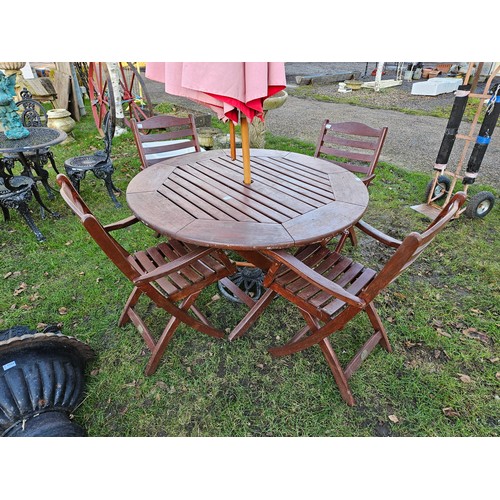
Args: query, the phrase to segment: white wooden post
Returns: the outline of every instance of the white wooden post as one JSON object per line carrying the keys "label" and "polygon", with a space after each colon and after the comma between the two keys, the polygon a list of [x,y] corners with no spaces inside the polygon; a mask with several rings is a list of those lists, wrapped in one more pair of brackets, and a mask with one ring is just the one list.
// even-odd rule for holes
{"label": "white wooden post", "polygon": [[380,84],[383,71],[384,62],[378,62],[377,65],[377,69],[375,79],[375,84],[374,89],[376,92],[380,91]]}
{"label": "white wooden post", "polygon": [[122,134],[128,130],[124,126],[124,115],[121,98],[121,91],[119,83],[120,77],[119,67],[117,62],[108,62],[106,63],[110,78],[114,97],[116,114],[116,121],[115,136],[118,136]]}

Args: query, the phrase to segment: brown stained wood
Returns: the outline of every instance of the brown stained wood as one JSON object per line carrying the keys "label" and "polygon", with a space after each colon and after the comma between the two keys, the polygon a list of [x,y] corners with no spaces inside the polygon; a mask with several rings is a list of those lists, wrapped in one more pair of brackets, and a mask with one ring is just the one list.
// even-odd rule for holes
{"label": "brown stained wood", "polygon": [[[237,220],[251,220],[261,222],[273,222],[273,219],[267,216],[261,211],[262,207],[260,204],[254,207],[249,205],[248,196],[230,189],[216,178],[211,177],[203,173],[201,166],[197,165],[196,176],[189,175],[190,170],[194,168],[188,166],[184,169],[177,169],[176,174],[180,177],[184,178],[194,186],[198,187],[205,190],[215,196],[220,200],[224,200],[226,204],[226,210],[230,213],[237,211],[233,218]],[[286,220],[289,218],[273,212],[274,220]]]}
{"label": "brown stained wood", "polygon": [[[268,250],[262,252],[281,265],[277,273],[269,272],[263,284],[297,306],[306,323],[286,344],[269,349],[271,356],[282,356],[299,352],[315,345],[319,345],[332,372],[341,394],[347,404],[354,406],[355,402],[347,381],[378,344],[391,353],[391,348],[387,335],[373,303],[377,296],[405,270],[415,260],[434,238],[457,214],[466,200],[466,193],[458,192],[422,234],[412,232],[401,242],[387,236],[364,223],[356,224],[358,228],[377,241],[389,247],[397,249],[378,272],[329,250],[320,243],[299,249],[294,256],[283,250]],[[343,369],[328,339],[341,330],[347,330],[348,323],[361,312],[366,312],[372,328],[368,332],[367,339]],[[355,329],[354,334],[360,333]]]}
{"label": "brown stained wood", "polygon": [[175,168],[175,166],[167,166],[163,161],[161,166],[154,165],[148,168],[148,176],[134,176],[127,186],[127,193],[136,193],[155,192],[161,184],[167,180],[170,174]]}
{"label": "brown stained wood", "polygon": [[313,207],[318,207],[332,200],[331,192],[328,185],[319,187],[316,186],[311,183],[297,177],[289,175],[289,171],[273,169],[268,168],[271,163],[265,163],[260,160],[254,160],[254,181],[259,181],[267,185],[272,185],[278,190],[292,198],[297,198]]}
{"label": "brown stained wood", "polygon": [[350,226],[361,218],[366,209],[366,206],[350,204],[345,202],[340,201],[328,204],[306,214],[297,217],[283,224],[283,226],[294,240],[296,245],[300,246],[322,240],[339,233]]}
{"label": "brown stained wood", "polygon": [[219,224],[218,221],[204,220],[195,220],[177,233],[177,237],[189,243],[199,244],[202,240],[204,246],[237,250],[254,250],[271,247],[272,248],[285,248],[294,246],[295,242],[281,225],[273,224],[267,224],[255,222],[243,222],[225,221]]}
{"label": "brown stained wood", "polygon": [[133,207],[133,211],[137,218],[156,231],[162,234],[173,237],[181,229],[194,220],[193,216],[181,209],[176,205],[166,199],[159,193],[149,191],[144,193],[137,192],[127,193],[127,201],[130,207]]}
{"label": "brown stained wood", "polygon": [[[146,375],[151,375],[155,371],[168,343],[178,326],[182,323],[216,339],[224,337],[223,332],[210,325],[197,308],[193,312],[197,318],[188,313],[202,289],[236,273],[237,269],[222,251],[193,246],[171,239],[156,246],[130,254],[109,232],[129,226],[135,219],[128,219],[108,226],[107,231],[88,208],[68,178],[62,174],[58,174],[57,179],[62,197],[78,217],[93,239],[117,268],[134,285],[119,320],[119,326],[124,326],[130,319],[151,351],[151,356],[145,371]],[[141,318],[135,308],[141,295],[145,295],[154,305],[168,313],[171,317],[157,342],[149,330],[145,318]],[[129,197],[138,199],[139,211],[145,210],[141,193],[129,193]],[[154,209],[162,205],[158,203],[147,213],[154,213]],[[150,198],[152,193],[147,191],[145,196]],[[214,263],[217,270],[213,271]],[[163,197],[157,194],[158,199]]]}
{"label": "brown stained wood", "polygon": [[358,221],[368,205],[368,194],[365,186],[353,174],[324,160],[300,154],[270,150],[251,150],[252,184],[243,184],[243,168],[240,155],[233,162],[226,151],[213,151],[188,154],[163,161],[144,170],[131,181],[127,190],[127,202],[135,215],[158,232],[194,244],[228,249],[253,250],[272,248],[285,248],[322,240],[338,233]]}
{"label": "brown stained wood", "polygon": [[[169,179],[165,187],[177,191],[184,189],[189,197],[189,193],[194,193],[199,201],[205,207],[207,212],[211,214],[214,219],[221,220],[232,220],[251,221],[256,220],[247,214],[246,206],[242,204],[239,205],[239,210],[235,208],[233,203],[229,202],[233,200],[229,194],[227,195],[222,191],[216,189],[196,176],[187,174],[179,169]],[[222,206],[221,200],[225,202]]]}
{"label": "brown stained wood", "polygon": [[[135,119],[130,120],[130,124],[141,163],[141,170],[149,167],[161,161],[161,160],[152,156],[159,153],[167,153],[181,156],[185,153],[184,149],[192,147],[196,153],[201,151],[198,139],[194,117],[191,113],[187,118],[172,116],[163,114],[150,117],[138,123]],[[184,139],[188,141],[184,143]]]}
{"label": "brown stained wood", "polygon": [[328,119],[323,122],[319,136],[314,156],[318,158],[324,156],[331,162],[349,171],[362,174],[364,182],[368,185],[373,179],[374,171],[377,165],[388,130],[387,126],[377,129],[358,122],[350,122],[332,123]]}
{"label": "brown stained wood", "polygon": [[311,206],[294,197],[287,197],[280,195],[278,200],[276,189],[260,182],[254,180],[249,187],[241,182],[242,176],[241,172],[234,170],[238,168],[237,160],[234,162],[228,161],[224,158],[215,158],[210,161],[199,162],[191,166],[201,175],[205,174],[212,179],[211,183],[221,188],[224,192],[226,196],[234,197],[251,208],[260,212],[275,221],[284,221],[312,208]]}

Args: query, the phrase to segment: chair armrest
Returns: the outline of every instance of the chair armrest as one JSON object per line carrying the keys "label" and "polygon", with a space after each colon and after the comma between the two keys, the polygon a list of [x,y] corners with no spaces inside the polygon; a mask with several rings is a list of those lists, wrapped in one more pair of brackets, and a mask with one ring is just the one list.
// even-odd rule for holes
{"label": "chair armrest", "polygon": [[139,222],[139,218],[138,220],[135,216],[131,216],[129,217],[124,219],[104,226],[105,231],[108,232],[124,228],[136,223]]}
{"label": "chair armrest", "polygon": [[144,274],[133,280],[134,284],[138,285],[151,282],[177,271],[197,260],[214,251],[214,248],[207,248],[197,247],[192,251],[185,255],[165,264],[160,266],[154,270]]}
{"label": "chair armrest", "polygon": [[361,179],[364,184],[368,187],[368,186],[375,177],[375,174],[371,174],[371,175],[365,177]]}
{"label": "chair armrest", "polygon": [[366,234],[389,247],[397,248],[401,245],[401,241],[383,233],[367,223],[361,220],[354,225]]}
{"label": "chair armrest", "polygon": [[294,256],[283,250],[263,250],[262,252],[274,260],[281,263],[309,282],[317,286],[324,291],[347,303],[356,307],[362,308],[366,305],[365,301],[347,291],[335,283],[315,271],[303,263]]}

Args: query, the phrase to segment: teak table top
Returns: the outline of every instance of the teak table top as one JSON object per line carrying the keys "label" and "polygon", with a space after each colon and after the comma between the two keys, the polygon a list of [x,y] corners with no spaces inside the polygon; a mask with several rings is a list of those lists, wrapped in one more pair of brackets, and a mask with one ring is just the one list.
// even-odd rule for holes
{"label": "teak table top", "polygon": [[334,235],[358,221],[366,210],[369,198],[367,188],[355,175],[325,160],[291,152],[253,149],[251,155],[252,184],[243,184],[243,164],[240,149],[234,162],[226,149],[188,154],[172,158],[142,170],[129,184],[126,196],[127,202],[134,215],[157,232],[186,242],[211,247],[239,250],[280,249],[312,243]]}

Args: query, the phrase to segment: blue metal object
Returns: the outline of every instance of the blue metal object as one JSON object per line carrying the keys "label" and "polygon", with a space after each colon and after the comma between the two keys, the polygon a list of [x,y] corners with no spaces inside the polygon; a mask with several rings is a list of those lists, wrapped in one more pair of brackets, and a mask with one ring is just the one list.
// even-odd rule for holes
{"label": "blue metal object", "polygon": [[4,73],[0,71],[0,121],[4,129],[4,133],[7,138],[15,140],[24,138],[30,134],[29,130],[24,127],[21,121],[18,113],[18,109],[13,98],[15,95],[15,87],[16,75],[14,74],[6,77]]}

